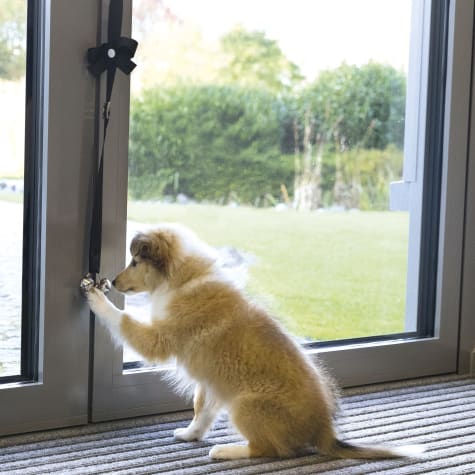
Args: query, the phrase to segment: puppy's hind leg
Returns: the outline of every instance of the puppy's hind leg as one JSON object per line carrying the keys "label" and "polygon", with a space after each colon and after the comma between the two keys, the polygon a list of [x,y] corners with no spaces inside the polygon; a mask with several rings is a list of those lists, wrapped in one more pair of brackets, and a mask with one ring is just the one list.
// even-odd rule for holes
{"label": "puppy's hind leg", "polygon": [[209,455],[212,459],[230,460],[246,458],[269,457],[276,457],[280,455],[277,452],[271,445],[261,442],[258,443],[250,442],[246,445],[230,444],[220,444],[216,445],[210,450]]}
{"label": "puppy's hind leg", "polygon": [[175,429],[174,437],[179,440],[189,441],[194,440],[201,440],[210,428],[216,417],[222,405],[201,385],[197,384],[194,397],[194,418],[188,427]]}
{"label": "puppy's hind leg", "polygon": [[286,457],[294,453],[286,446],[285,439],[286,427],[289,421],[279,410],[279,406],[273,400],[257,396],[248,396],[236,401],[231,408],[231,418],[233,423],[238,430],[248,441],[248,445],[237,445],[233,444],[217,445],[211,449],[209,456],[214,459],[233,459],[263,457]]}

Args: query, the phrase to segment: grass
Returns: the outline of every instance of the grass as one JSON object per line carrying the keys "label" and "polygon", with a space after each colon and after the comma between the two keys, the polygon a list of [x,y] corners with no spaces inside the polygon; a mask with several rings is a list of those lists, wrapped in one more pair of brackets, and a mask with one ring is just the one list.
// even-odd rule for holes
{"label": "grass", "polygon": [[129,202],[128,217],[132,220],[147,223],[163,221],[178,221],[191,227],[205,240],[215,246],[229,245],[256,256],[256,263],[250,266],[249,291],[267,305],[293,334],[314,340],[330,340],[396,333],[404,331],[407,262],[408,214],[389,212],[366,212],[318,213],[287,211],[279,212],[272,209],[259,209],[243,207],[234,208],[209,205],[182,205]]}

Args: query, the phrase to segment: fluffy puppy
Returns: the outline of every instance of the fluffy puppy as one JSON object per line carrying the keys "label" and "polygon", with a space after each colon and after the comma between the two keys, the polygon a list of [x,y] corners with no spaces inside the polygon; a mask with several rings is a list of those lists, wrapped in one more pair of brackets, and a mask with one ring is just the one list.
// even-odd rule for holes
{"label": "fluffy puppy", "polygon": [[149,292],[152,302],[152,324],[141,323],[113,305],[100,290],[93,288],[86,294],[91,309],[119,340],[123,340],[147,360],[157,362],[173,357],[196,384],[194,400],[194,418],[187,428],[175,430],[175,438],[187,441],[203,439],[220,410],[227,409],[232,422],[248,443],[244,445],[217,445],[210,450],[210,457],[217,459],[232,459],[252,457],[288,457],[310,447],[326,455],[347,458],[379,458],[409,456],[418,451],[416,447],[385,448],[357,446],[338,440],[332,419],[337,405],[330,380],[321,369],[310,361],[299,346],[266,311],[253,303],[223,274],[213,249],[202,242],[189,230],[179,225],[163,224],[153,231],[136,235],[130,246],[131,262],[112,282],[117,290],[124,293]]}

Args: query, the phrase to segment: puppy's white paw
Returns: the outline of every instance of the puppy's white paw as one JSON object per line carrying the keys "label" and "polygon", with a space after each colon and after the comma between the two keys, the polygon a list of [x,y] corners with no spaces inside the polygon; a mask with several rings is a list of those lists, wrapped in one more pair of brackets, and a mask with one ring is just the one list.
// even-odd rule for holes
{"label": "puppy's white paw", "polygon": [[184,428],[177,428],[174,432],[174,438],[178,440],[185,441],[196,441],[201,439],[200,434],[197,433],[197,431],[193,430],[188,427]]}
{"label": "puppy's white paw", "polygon": [[91,311],[117,336],[121,334],[119,330],[123,313],[113,305],[107,298],[102,291],[95,287],[86,293],[87,298]]}
{"label": "puppy's white paw", "polygon": [[228,444],[224,445],[216,445],[210,450],[209,455],[212,459],[219,460],[229,460],[246,458],[250,457],[250,451],[248,445],[239,445]]}
{"label": "puppy's white paw", "polygon": [[97,315],[103,315],[107,310],[108,306],[107,299],[103,292],[94,287],[93,287],[85,294],[89,304],[91,311]]}

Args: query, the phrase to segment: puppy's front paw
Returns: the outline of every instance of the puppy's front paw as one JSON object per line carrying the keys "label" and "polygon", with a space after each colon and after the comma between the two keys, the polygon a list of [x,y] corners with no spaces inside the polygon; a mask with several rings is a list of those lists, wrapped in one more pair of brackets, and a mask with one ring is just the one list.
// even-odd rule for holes
{"label": "puppy's front paw", "polygon": [[107,294],[111,289],[111,283],[108,279],[104,278],[103,279],[102,278],[97,286],[97,288],[100,290],[105,294]]}
{"label": "puppy's front paw", "polygon": [[95,287],[90,288],[85,294],[89,305],[92,312],[96,314],[96,315],[100,315],[104,314],[107,309],[108,305],[107,304],[107,300],[103,292]]}
{"label": "puppy's front paw", "polygon": [[95,284],[94,280],[90,274],[88,274],[83,278],[80,283],[80,288],[84,295],[85,295],[93,289]]}
{"label": "puppy's front paw", "polygon": [[184,428],[179,428],[174,431],[174,438],[178,440],[185,441],[195,441],[200,440],[200,436],[199,435],[196,431],[192,430],[188,427]]}

